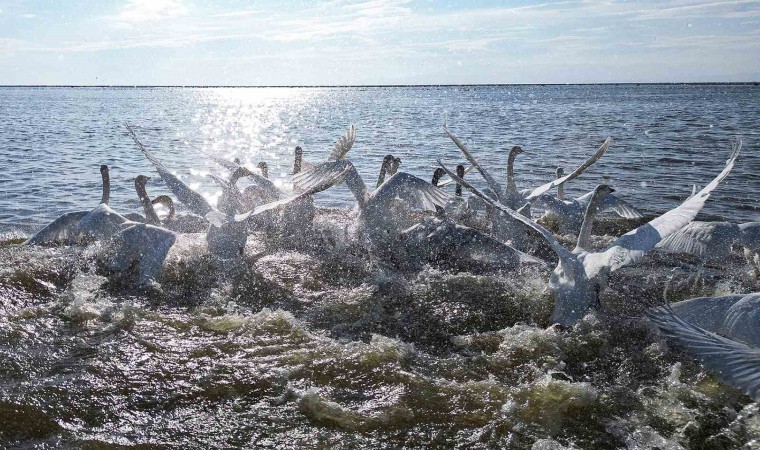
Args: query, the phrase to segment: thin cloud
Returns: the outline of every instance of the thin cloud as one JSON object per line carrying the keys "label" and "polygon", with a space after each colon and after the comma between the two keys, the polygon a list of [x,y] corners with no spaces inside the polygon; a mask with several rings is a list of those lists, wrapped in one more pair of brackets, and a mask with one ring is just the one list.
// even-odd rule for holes
{"label": "thin cloud", "polygon": [[131,23],[150,22],[179,17],[184,16],[188,13],[187,7],[179,0],[128,0],[119,13],[113,18],[117,21]]}

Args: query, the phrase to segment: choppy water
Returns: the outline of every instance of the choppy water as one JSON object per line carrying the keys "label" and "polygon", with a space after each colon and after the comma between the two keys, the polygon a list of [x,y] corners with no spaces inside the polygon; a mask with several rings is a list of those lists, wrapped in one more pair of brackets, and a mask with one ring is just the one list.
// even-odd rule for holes
{"label": "choppy water", "polygon": [[[0,446],[102,448],[142,445],[163,448],[428,448],[757,448],[760,442],[760,411],[747,397],[720,382],[685,355],[667,346],[640,317],[644,307],[660,304],[666,284],[672,301],[696,296],[760,290],[740,256],[719,267],[704,267],[698,259],[653,253],[636,266],[616,272],[602,298],[603,313],[566,332],[547,327],[553,299],[547,288],[548,271],[535,267],[513,272],[460,272],[433,268],[401,272],[368,254],[362,242],[349,239],[354,212],[323,209],[316,218],[320,231],[335,237],[327,247],[286,248],[258,233],[249,239],[244,266],[231,271],[195,249],[203,247],[203,236],[191,236],[163,269],[162,290],[141,291],[105,274],[95,259],[99,247],[24,248],[8,240],[0,245]],[[517,143],[526,149],[517,166],[520,187],[534,185],[551,176],[558,160],[569,168],[611,134],[615,140],[608,156],[570,190],[584,193],[607,173],[622,196],[648,212],[663,211],[688,194],[692,183],[703,184],[720,170],[732,136],[744,138],[744,153],[727,182],[708,202],[706,214],[738,220],[759,220],[758,88],[749,86],[523,87],[363,89],[0,89],[1,232],[10,237],[24,234],[79,204],[94,205],[99,200],[99,163],[112,167],[112,207],[122,211],[138,210],[131,179],[138,173],[154,174],[119,126],[133,122],[146,143],[180,174],[195,170],[192,180],[212,198],[216,189],[200,175],[216,169],[184,142],[253,163],[266,158],[273,174],[283,177],[290,170],[292,146],[303,145],[308,159],[318,162],[349,122],[357,124],[358,141],[351,155],[365,176],[373,175],[382,156],[390,152],[402,157],[404,170],[427,175],[439,151],[455,161],[458,151],[440,132],[444,120],[461,136],[497,168],[506,165],[506,149]],[[338,190],[323,195],[322,204],[344,208],[351,204],[348,191]],[[164,192],[159,183],[150,192]]]}

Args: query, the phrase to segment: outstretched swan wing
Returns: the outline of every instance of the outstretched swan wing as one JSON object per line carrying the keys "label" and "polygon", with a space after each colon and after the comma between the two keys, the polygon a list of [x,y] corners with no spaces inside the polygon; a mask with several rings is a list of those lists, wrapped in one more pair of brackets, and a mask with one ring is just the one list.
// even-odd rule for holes
{"label": "outstretched swan wing", "polygon": [[355,141],[356,135],[355,126],[351,125],[344,136],[340,137],[336,142],[329,157],[328,156],[328,161],[333,161],[337,160],[344,159],[346,155],[352,147]]}
{"label": "outstretched swan wing", "polygon": [[237,215],[233,219],[238,222],[244,221],[270,210],[286,205],[302,198],[310,196],[327,189],[341,182],[351,171],[355,171],[352,164],[344,169],[341,173],[337,174],[334,179],[326,179],[320,183],[314,185],[310,188],[296,195],[283,199],[261,205],[246,213]]}
{"label": "outstretched swan wing", "polygon": [[730,253],[732,244],[738,240],[740,236],[740,230],[737,225],[728,223],[692,222],[685,227],[662,240],[657,246],[672,252],[693,254],[702,257],[711,256],[707,254],[712,248],[713,250],[721,248],[725,255]]}
{"label": "outstretched swan wing", "polygon": [[633,230],[617,239],[608,250],[590,255],[586,258],[585,263],[607,265],[611,272],[641,259],[646,252],[654,248],[660,241],[688,225],[695,217],[704,205],[711,193],[731,171],[741,148],[741,142],[734,144],[731,156],[722,172],[715,178],[706,187],[674,209]]}
{"label": "outstretched swan wing", "polygon": [[636,219],[644,217],[636,208],[626,201],[612,194],[608,194],[603,200],[600,209],[601,211],[610,210],[614,212],[621,217],[628,219]]}
{"label": "outstretched swan wing", "polygon": [[26,241],[23,243],[26,245],[43,245],[66,244],[71,243],[75,240],[77,232],[77,225],[90,211],[79,211],[77,212],[65,213],[46,226]]}
{"label": "outstretched swan wing", "polygon": [[756,401],[760,401],[760,350],[739,342],[731,340],[693,325],[678,317],[669,306],[652,309],[647,314],[666,337],[676,342],[698,359],[719,378],[726,383],[739,389],[751,397]]}
{"label": "outstretched swan wing", "polygon": [[552,181],[536,188],[527,195],[523,200],[530,200],[579,176],[598,160],[607,150],[611,141],[611,137],[608,137],[597,151],[580,166],[571,173],[561,178]]}
{"label": "outstretched swan wing", "polygon": [[[484,169],[472,155],[467,148],[456,135],[454,135],[444,124],[444,130],[449,138],[454,142],[468,161],[479,171],[486,181],[490,189],[498,195],[501,196],[505,189],[492,177],[488,171]],[[500,197],[499,200],[503,200]]]}
{"label": "outstretched swan wing", "polygon": [[174,175],[170,173],[160,161],[140,142],[131,126],[125,125],[131,137],[148,159],[155,167],[167,185],[177,198],[195,213],[203,216],[215,209],[206,201],[202,195],[196,192]]}
{"label": "outstretched swan wing", "polygon": [[398,172],[384,182],[372,195],[376,198],[384,200],[391,200],[397,198],[407,203],[410,208],[435,211],[437,206],[441,207],[445,205],[449,196],[443,191],[426,181],[405,172]]}

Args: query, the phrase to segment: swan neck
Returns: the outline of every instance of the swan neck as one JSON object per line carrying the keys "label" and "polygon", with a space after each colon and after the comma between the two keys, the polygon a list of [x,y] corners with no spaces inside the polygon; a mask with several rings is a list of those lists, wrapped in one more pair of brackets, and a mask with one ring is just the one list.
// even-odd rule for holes
{"label": "swan neck", "polygon": [[166,218],[165,217],[165,222],[169,221],[175,217],[176,211],[174,206],[173,201],[170,196],[164,195],[160,195],[152,200],[151,203],[153,205],[159,203],[166,207],[168,210],[168,214]]}
{"label": "swan neck", "polygon": [[109,172],[107,166],[105,166],[101,169],[102,181],[102,191],[101,204],[108,204],[110,199],[110,179]]}
{"label": "swan neck", "polygon": [[516,191],[516,185],[514,179],[514,163],[518,153],[517,149],[513,148],[510,152],[508,159],[507,172],[507,189],[510,190]]}
{"label": "swan neck", "polygon": [[358,173],[355,169],[349,171],[344,180],[347,186],[351,191],[355,198],[358,204],[360,209],[364,209],[369,199],[369,194],[365,184]]}
{"label": "swan neck", "polygon": [[248,174],[248,170],[242,167],[240,167],[234,171],[230,177],[229,183],[234,187],[239,179],[247,175]]}
{"label": "swan neck", "polygon": [[383,184],[388,168],[388,162],[384,161],[381,166],[381,167],[377,182],[376,187],[378,187]]}
{"label": "swan neck", "polygon": [[439,182],[440,182],[441,174],[439,171],[435,171],[432,178],[431,183],[433,186],[437,187]]}
{"label": "swan neck", "polygon": [[138,195],[143,208],[147,223],[151,225],[160,225],[159,219],[148,196],[144,185],[136,181],[135,184],[136,191]]}
{"label": "swan neck", "polygon": [[294,161],[293,174],[297,174],[301,172],[302,166],[302,158],[303,152],[301,148],[302,147],[296,147]]}
{"label": "swan neck", "polygon": [[[461,179],[463,179],[465,175],[465,170],[463,166],[459,164],[456,168],[456,172],[457,176]],[[455,191],[455,195],[461,197],[462,195],[462,185],[458,183],[456,185]]]}

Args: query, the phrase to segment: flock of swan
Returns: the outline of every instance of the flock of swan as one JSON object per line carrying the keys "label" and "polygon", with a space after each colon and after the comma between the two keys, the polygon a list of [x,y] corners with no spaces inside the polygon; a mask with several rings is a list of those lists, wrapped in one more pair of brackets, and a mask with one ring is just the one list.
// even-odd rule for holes
{"label": "flock of swan", "polygon": [[[164,195],[151,199],[146,190],[147,176],[139,175],[134,181],[144,214],[120,214],[109,207],[110,187],[108,166],[101,166],[103,193],[100,203],[92,209],[66,213],[26,240],[26,245],[85,244],[100,241],[110,248],[107,267],[114,272],[136,271],[140,284],[156,284],[169,251],[183,233],[204,233],[209,253],[225,261],[241,261],[248,236],[257,231],[275,232],[294,240],[308,240],[313,229],[315,194],[344,183],[356,199],[358,238],[366,240],[369,252],[391,263],[408,267],[427,264],[460,265],[484,265],[508,272],[524,265],[554,266],[548,283],[556,298],[551,320],[560,327],[571,327],[598,306],[600,293],[606,288],[611,273],[641,260],[655,246],[667,251],[692,253],[708,260],[721,260],[740,246],[749,262],[760,268],[760,223],[697,222],[693,221],[714,190],[730,174],[742,146],[736,142],[725,165],[710,183],[673,209],[621,236],[601,251],[592,244],[592,228],[595,215],[606,210],[628,219],[642,219],[642,214],[605,184],[576,199],[565,198],[563,185],[582,174],[606,153],[611,143],[609,137],[586,161],[568,174],[558,167],[555,179],[532,189],[517,190],[513,162],[524,150],[514,146],[509,153],[506,186],[501,185],[457,136],[444,126],[445,131],[470,165],[452,169],[439,159],[431,182],[400,170],[401,160],[391,155],[384,157],[377,182],[369,187],[348,157],[357,135],[353,126],[336,142],[325,162],[311,164],[304,161],[302,147],[296,147],[291,190],[279,188],[268,177],[267,163],[260,163],[256,172],[239,163],[206,155],[231,172],[227,178],[211,176],[223,191],[215,206],[166,168],[159,158],[141,143],[135,131],[127,125],[127,132],[189,214],[177,215],[172,198]],[[648,316],[667,338],[679,343],[722,379],[760,401],[760,294],[699,298],[648,310]],[[573,249],[569,249],[541,223],[554,221],[561,232],[578,235]],[[470,171],[478,171],[487,186],[482,191],[471,183]],[[160,204],[170,212],[163,218],[155,207]],[[445,186],[455,184],[455,195],[444,192]],[[244,178],[251,183],[242,190],[236,184]],[[537,208],[545,213],[539,219],[531,215]]]}

